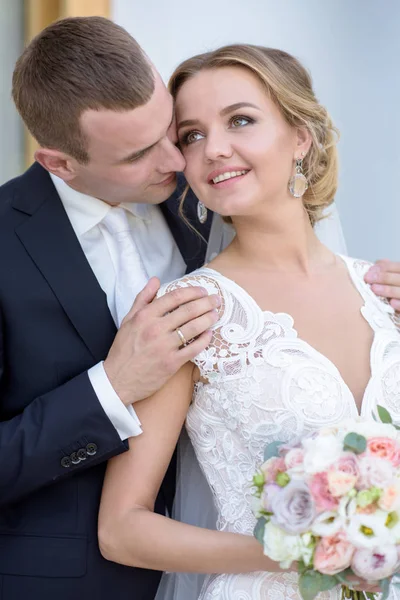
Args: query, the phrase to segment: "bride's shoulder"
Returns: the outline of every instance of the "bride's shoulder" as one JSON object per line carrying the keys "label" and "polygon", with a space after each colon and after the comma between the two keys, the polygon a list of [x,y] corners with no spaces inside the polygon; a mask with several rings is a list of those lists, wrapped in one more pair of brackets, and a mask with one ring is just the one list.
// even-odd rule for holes
{"label": "bride's shoulder", "polygon": [[189,274],[162,285],[158,293],[158,297],[165,295],[165,294],[180,288],[193,287],[202,287],[206,289],[209,295],[214,294],[221,294],[221,285],[210,269],[203,267]]}
{"label": "bride's shoulder", "polygon": [[373,263],[364,259],[357,258],[344,255],[339,255],[346,264],[349,269],[356,275],[363,278],[366,273],[373,265]]}

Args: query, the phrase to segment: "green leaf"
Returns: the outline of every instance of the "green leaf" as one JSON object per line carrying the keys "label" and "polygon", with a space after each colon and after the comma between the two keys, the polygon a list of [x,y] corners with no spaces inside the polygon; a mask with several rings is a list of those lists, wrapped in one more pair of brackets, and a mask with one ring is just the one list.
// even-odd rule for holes
{"label": "green leaf", "polygon": [[364,452],[367,446],[366,438],[363,436],[353,432],[346,434],[344,441],[344,450],[347,450],[357,454]]}
{"label": "green leaf", "polygon": [[299,575],[303,574],[304,573],[308,570],[308,567],[307,567],[302,559],[299,559],[297,562],[297,567]]}
{"label": "green leaf", "polygon": [[367,600],[377,600],[377,598],[376,594],[375,594],[371,592],[364,592],[366,597],[369,599]]}
{"label": "green leaf", "polygon": [[382,594],[380,600],[386,600],[389,598],[390,588],[390,580],[391,579],[388,578],[380,580],[379,584],[381,588],[382,592]]}
{"label": "green leaf", "polygon": [[333,588],[337,585],[337,579],[333,576],[324,575],[316,571],[310,570],[299,576],[299,590],[303,600],[313,600],[317,596],[319,592],[329,590]]}
{"label": "green leaf", "polygon": [[274,441],[267,445],[264,451],[264,461],[266,461],[269,459],[273,457],[278,457],[279,455],[279,448],[282,444],[284,442],[278,441]]}
{"label": "green leaf", "polygon": [[377,411],[382,423],[392,423],[392,418],[389,412],[383,406],[379,405],[377,405]]}
{"label": "green leaf", "polygon": [[259,543],[263,545],[264,541],[264,533],[266,522],[265,517],[260,517],[262,518],[259,518],[254,529],[253,534],[259,542]]}

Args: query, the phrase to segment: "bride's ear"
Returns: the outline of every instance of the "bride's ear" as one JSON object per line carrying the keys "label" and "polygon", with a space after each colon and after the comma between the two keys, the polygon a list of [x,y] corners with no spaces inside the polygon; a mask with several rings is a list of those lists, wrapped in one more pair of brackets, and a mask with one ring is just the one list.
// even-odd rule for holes
{"label": "bride's ear", "polygon": [[295,150],[297,155],[301,155],[305,156],[308,152],[312,144],[312,140],[311,135],[309,131],[306,127],[296,127],[296,146]]}

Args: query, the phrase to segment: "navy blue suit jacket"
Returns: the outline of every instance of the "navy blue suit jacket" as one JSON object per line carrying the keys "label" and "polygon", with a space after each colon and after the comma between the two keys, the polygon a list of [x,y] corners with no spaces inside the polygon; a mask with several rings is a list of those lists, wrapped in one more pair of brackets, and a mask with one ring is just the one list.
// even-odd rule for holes
{"label": "navy blue suit jacket", "polygon": [[[126,450],[126,443],[122,442],[95,395],[87,374],[89,368],[106,357],[116,332],[106,299],[87,261],[49,176],[41,166],[34,164],[26,173],[0,187],[0,600],[82,600],[86,598],[105,599],[153,600],[161,576],[158,572],[126,567],[104,560],[99,552],[97,538],[97,516],[106,460]],[[190,272],[204,262],[205,244],[177,215],[178,193],[160,206]],[[170,468],[159,494],[155,510],[162,513],[173,492],[174,474]],[[192,195],[188,202],[189,214],[195,222],[195,199]],[[206,239],[209,232],[209,222],[202,226],[197,222],[197,228]]]}

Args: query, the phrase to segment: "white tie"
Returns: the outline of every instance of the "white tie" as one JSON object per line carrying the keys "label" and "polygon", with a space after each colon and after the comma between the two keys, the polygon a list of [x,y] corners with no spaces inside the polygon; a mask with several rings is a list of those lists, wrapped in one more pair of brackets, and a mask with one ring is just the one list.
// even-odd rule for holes
{"label": "white tie", "polygon": [[111,235],[115,245],[115,256],[112,256],[116,272],[115,295],[115,304],[117,319],[117,324],[119,327],[123,319],[129,311],[137,295],[143,288],[146,284],[148,280],[148,276],[136,244],[132,236],[125,209],[121,207],[112,207],[103,219],[102,222]]}

